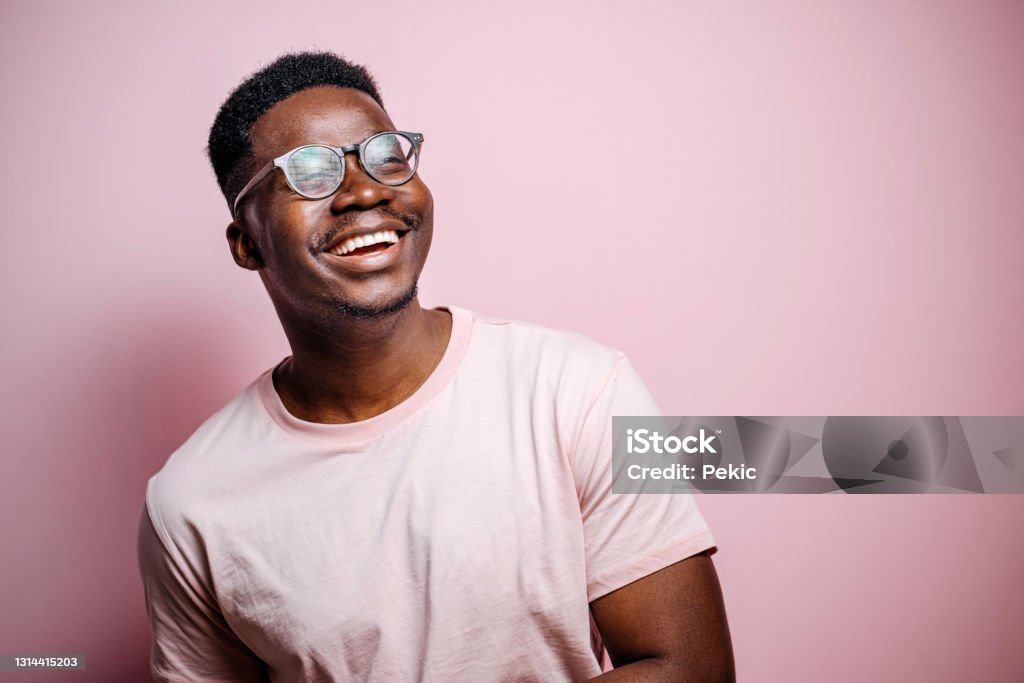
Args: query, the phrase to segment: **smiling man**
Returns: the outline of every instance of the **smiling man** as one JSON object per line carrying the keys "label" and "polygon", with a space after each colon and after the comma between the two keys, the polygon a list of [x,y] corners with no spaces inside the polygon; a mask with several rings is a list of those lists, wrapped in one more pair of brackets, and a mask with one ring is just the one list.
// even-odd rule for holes
{"label": "smiling man", "polygon": [[220,109],[210,133],[209,156],[233,216],[226,235],[234,262],[259,274],[287,336],[292,351],[203,424],[149,481],[139,529],[139,559],[153,634],[151,669],[157,681],[583,681],[721,681],[733,679],[732,651],[720,590],[710,557],[715,542],[691,496],[611,494],[612,415],[656,415],[657,408],[624,355],[579,336],[480,315],[461,308],[421,309],[416,290],[433,232],[433,198],[417,171],[425,136],[395,127],[368,72],[328,52],[284,56],[242,82]]}

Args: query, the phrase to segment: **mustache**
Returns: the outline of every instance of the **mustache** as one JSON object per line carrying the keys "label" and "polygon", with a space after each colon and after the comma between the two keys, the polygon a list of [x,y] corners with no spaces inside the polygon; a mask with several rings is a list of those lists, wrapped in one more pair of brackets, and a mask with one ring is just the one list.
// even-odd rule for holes
{"label": "mustache", "polygon": [[[327,247],[341,233],[348,229],[356,220],[361,212],[349,212],[344,215],[336,222],[317,240],[318,244],[317,249],[321,250]],[[390,206],[381,206],[372,210],[404,223],[411,231],[419,228],[422,222],[422,217],[418,214],[402,212]]]}

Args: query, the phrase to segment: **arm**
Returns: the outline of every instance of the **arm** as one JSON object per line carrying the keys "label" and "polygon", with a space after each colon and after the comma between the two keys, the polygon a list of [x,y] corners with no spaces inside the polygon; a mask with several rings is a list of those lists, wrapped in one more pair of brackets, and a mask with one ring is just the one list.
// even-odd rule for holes
{"label": "arm", "polygon": [[181,683],[185,681],[252,682],[268,680],[265,666],[232,631],[217,608],[215,600],[191,572],[187,563],[175,559],[161,540],[150,518],[147,506],[143,506],[138,533],[138,560],[153,637],[150,662],[152,678],[161,683]]}
{"label": "arm", "polygon": [[592,613],[615,669],[592,679],[596,682],[629,681],[723,682],[736,681],[731,641],[720,586],[711,558],[704,552],[673,564],[591,602]]}
{"label": "arm", "polygon": [[611,421],[615,415],[660,415],[660,411],[629,362],[624,357],[594,402],[572,453],[573,473],[579,495],[585,542],[589,601],[594,623],[616,669],[597,677],[595,681],[733,681],[735,676],[730,638],[719,583],[709,554],[717,547],[692,494],[613,493],[614,437]]}

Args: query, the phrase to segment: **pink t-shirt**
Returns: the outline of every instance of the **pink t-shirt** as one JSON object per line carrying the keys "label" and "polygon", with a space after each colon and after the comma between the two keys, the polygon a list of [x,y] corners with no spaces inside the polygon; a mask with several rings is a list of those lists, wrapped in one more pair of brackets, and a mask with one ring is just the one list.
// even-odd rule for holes
{"label": "pink t-shirt", "polygon": [[152,672],[158,681],[526,681],[580,681],[599,674],[608,663],[588,610],[590,601],[715,544],[692,496],[611,494],[612,415],[658,415],[656,405],[624,355],[575,334],[489,318],[452,306],[453,328],[448,348],[434,372],[410,398],[381,415],[353,424],[321,424],[302,421],[285,410],[268,370],[201,426],[149,481],[140,527],[139,558],[153,635]]}

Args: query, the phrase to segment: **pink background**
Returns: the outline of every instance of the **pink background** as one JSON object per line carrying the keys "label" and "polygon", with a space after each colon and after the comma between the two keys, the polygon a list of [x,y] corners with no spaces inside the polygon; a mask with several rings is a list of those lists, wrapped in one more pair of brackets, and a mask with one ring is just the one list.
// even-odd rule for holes
{"label": "pink background", "polygon": [[[288,49],[327,47],[372,67],[396,125],[426,134],[422,174],[436,197],[436,235],[421,292],[425,305],[448,303],[578,331],[628,352],[666,412],[676,414],[1024,414],[1024,269],[1024,5],[1018,2],[887,2],[689,3],[632,1],[483,6],[476,2],[272,3],[5,2],[0,10],[2,247],[2,562],[0,652],[85,653],[89,671],[31,680],[145,680],[149,638],[135,561],[135,533],[145,482],[199,423],[288,350],[259,278],[232,265],[223,235],[229,216],[202,151],[217,105],[245,74]],[[854,496],[702,498],[722,550],[715,559],[723,582],[741,681],[1017,681],[1024,666],[1024,496]]]}

